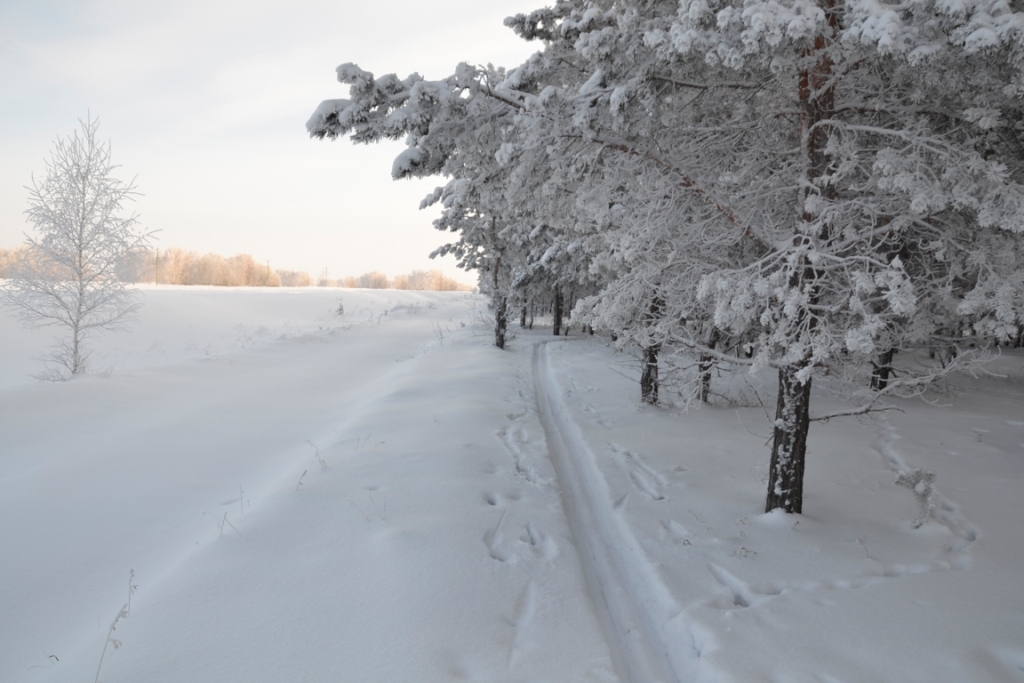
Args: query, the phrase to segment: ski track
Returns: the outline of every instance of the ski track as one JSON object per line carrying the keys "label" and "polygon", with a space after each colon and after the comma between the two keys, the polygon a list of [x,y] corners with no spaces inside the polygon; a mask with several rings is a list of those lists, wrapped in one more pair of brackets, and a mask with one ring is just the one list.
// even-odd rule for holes
{"label": "ski track", "polygon": [[[533,373],[539,416],[546,435],[550,456],[555,468],[573,539],[580,556],[588,590],[601,619],[621,678],[627,683],[676,683],[691,678],[696,668],[696,650],[685,622],[676,619],[681,609],[646,557],[640,545],[616,511],[593,454],[562,400],[562,394],[551,368],[547,343],[540,343],[533,348]],[[641,471],[635,458],[629,457],[629,461]],[[652,484],[647,494],[657,492]]]}

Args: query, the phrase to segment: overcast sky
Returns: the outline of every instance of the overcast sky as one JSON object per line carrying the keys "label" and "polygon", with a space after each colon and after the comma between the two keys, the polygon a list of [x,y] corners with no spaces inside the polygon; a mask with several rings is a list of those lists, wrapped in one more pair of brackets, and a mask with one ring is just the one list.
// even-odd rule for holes
{"label": "overcast sky", "polygon": [[33,172],[40,176],[55,137],[68,135],[89,112],[100,119],[100,137],[112,142],[114,159],[124,180],[134,176],[142,196],[134,205],[145,227],[160,231],[158,245],[224,254],[247,253],[278,268],[307,270],[314,274],[328,268],[333,278],[378,269],[393,274],[436,267],[471,283],[474,277],[457,272],[451,259],[430,261],[429,252],[448,238],[430,226],[437,210],[417,211],[418,203],[440,180],[392,182],[389,169],[400,143],[368,147],[309,139],[303,126],[320,101],[347,96],[347,87],[336,82],[334,67],[351,61],[376,74],[418,72],[428,77],[445,77],[460,61],[516,66],[535,50],[502,25],[503,17],[545,6],[544,0],[288,0],[176,0],[170,3],[141,0],[0,0],[0,247],[13,247],[24,241],[26,190]]}

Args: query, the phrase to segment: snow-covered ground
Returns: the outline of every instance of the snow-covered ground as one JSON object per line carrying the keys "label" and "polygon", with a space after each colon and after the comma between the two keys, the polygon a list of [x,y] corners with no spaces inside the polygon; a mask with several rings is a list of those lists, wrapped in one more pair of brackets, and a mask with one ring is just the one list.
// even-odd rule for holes
{"label": "snow-covered ground", "polygon": [[[947,394],[905,404],[885,420],[840,420],[812,425],[804,515],[761,514],[769,427],[756,396],[771,406],[771,383],[728,386],[734,402],[687,412],[639,407],[633,370],[596,338],[553,339],[549,330],[519,331],[506,352],[491,347],[482,299],[468,294],[326,289],[262,290],[162,287],[146,289],[138,322],[129,330],[96,339],[92,375],[59,384],[34,382],[50,332],[22,330],[6,311],[0,318],[0,682],[94,681],[110,683],[308,681],[793,682],[1024,681],[1024,355],[1013,351],[995,362],[1000,377],[960,378]],[[918,468],[936,473],[932,518],[918,529],[915,494],[894,480]],[[105,652],[110,624],[129,598],[130,570],[137,589]],[[833,402],[822,387],[819,407]]]}

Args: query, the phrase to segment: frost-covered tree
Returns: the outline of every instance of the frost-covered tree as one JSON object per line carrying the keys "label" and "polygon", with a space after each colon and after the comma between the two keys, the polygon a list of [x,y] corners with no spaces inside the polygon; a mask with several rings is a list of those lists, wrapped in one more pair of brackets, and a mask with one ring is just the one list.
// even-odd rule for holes
{"label": "frost-covered tree", "polygon": [[450,78],[430,82],[415,74],[403,80],[392,74],[379,78],[351,63],[337,67],[338,81],[350,85],[350,99],[324,101],[306,124],[311,136],[333,138],[349,135],[354,142],[368,143],[386,139],[405,139],[408,148],[396,158],[392,172],[394,179],[447,175],[453,180],[424,199],[423,207],[442,201],[446,208],[439,228],[461,231],[461,239],[438,250],[434,254],[454,253],[464,268],[479,270],[481,287],[491,295],[495,308],[495,344],[504,347],[507,308],[508,268],[503,262],[503,243],[499,233],[505,228],[505,218],[481,202],[480,190],[499,169],[494,157],[512,110],[503,102],[480,96],[492,80],[501,79],[501,72],[461,65]]}
{"label": "frost-covered tree", "polygon": [[[557,250],[538,251],[536,239],[552,210],[546,205],[559,200],[546,185],[557,173],[531,133],[536,123],[529,113],[530,102],[537,99],[535,74],[524,67],[507,76],[503,70],[459,65],[452,77],[430,82],[414,74],[403,80],[391,74],[378,78],[350,63],[337,69],[339,81],[350,85],[350,99],[324,101],[306,124],[311,136],[333,138],[347,135],[355,142],[365,143],[386,139],[404,139],[408,148],[394,160],[393,178],[447,176],[451,180],[426,198],[421,206],[442,205],[442,215],[435,223],[436,228],[457,233],[459,238],[435,251],[433,255],[454,254],[463,268],[478,270],[481,290],[490,295],[495,311],[495,342],[503,347],[508,306],[512,298],[522,299],[527,287],[537,288],[543,280],[553,289],[556,306],[562,295],[560,286],[569,278],[560,272],[551,277]],[[527,148],[516,144],[529,139]]]}
{"label": "frost-covered tree", "polygon": [[98,119],[89,118],[69,138],[57,138],[42,180],[33,179],[29,191],[28,221],[34,226],[34,234],[27,237],[28,257],[7,284],[4,299],[26,324],[34,326],[57,325],[65,331],[49,358],[53,365],[45,377],[61,380],[86,371],[88,354],[85,343],[89,335],[98,330],[115,330],[125,323],[137,307],[134,294],[116,275],[126,255],[146,247],[151,235],[140,230],[136,215],[124,213],[124,204],[137,196],[134,184],[116,179],[109,145],[97,140]]}
{"label": "frost-covered tree", "polygon": [[[1003,101],[1021,79],[1013,56],[1020,53],[1020,16],[1002,3],[889,5],[873,2],[784,2],[683,0],[678,2],[559,2],[547,35],[571,35],[575,49],[593,63],[593,76],[575,94],[592,96],[578,117],[586,134],[675,177],[680,188],[703,200],[679,215],[674,233],[700,261],[710,254],[702,247],[732,233],[738,258],[708,263],[698,288],[666,293],[666,301],[710,303],[714,328],[755,341],[752,366],[778,369],[779,389],[766,508],[800,512],[813,376],[825,372],[842,375],[900,349],[922,344],[937,332],[935,318],[952,307],[988,319],[1014,317],[1009,295],[985,295],[996,284],[1006,286],[1007,260],[999,257],[1021,238],[1022,190],[998,155],[985,152],[986,132],[1000,120],[998,109],[977,104]],[[683,314],[677,342],[709,357],[719,355]],[[918,386],[935,372],[888,382],[853,411],[867,411],[880,394]],[[754,247],[739,250],[746,238]]]}
{"label": "frost-covered tree", "polygon": [[571,46],[585,75],[572,84],[551,84],[538,117],[572,122],[578,136],[621,160],[587,179],[596,198],[623,187],[622,215],[606,234],[607,255],[594,261],[613,272],[606,288],[588,302],[591,319],[617,327],[648,350],[671,344],[698,354],[700,368],[723,353],[715,345],[723,334],[752,342],[754,368],[777,368],[779,388],[766,508],[800,512],[813,376],[850,377],[866,365],[877,368],[872,388],[850,412],[867,412],[883,394],[917,390],[942,372],[931,369],[889,380],[893,352],[953,339],[966,328],[1006,337],[1020,321],[1021,180],[1001,155],[1018,148],[1015,136],[992,137],[993,128],[1005,132],[1019,99],[1020,16],[999,2],[951,7],[938,2],[911,7],[863,2],[678,2],[562,0],[553,7],[509,20],[523,36]]}
{"label": "frost-covered tree", "polygon": [[[643,356],[643,396],[656,399],[658,355],[686,352],[697,366],[701,397],[716,360],[778,371],[778,392],[766,509],[801,512],[812,386],[816,376],[864,385],[844,415],[871,412],[884,395],[911,394],[950,369],[903,369],[893,376],[893,354],[924,347],[955,344],[966,333],[996,337],[1016,335],[1022,320],[1021,235],[1024,234],[1024,147],[1016,123],[1023,93],[1024,20],[1003,0],[923,1],[912,5],[856,0],[557,0],[553,6],[505,21],[525,39],[543,42],[542,50],[501,79],[463,64],[452,78],[430,84],[387,77],[376,91],[354,77],[352,102],[322,104],[309,129],[318,136],[352,132],[354,140],[409,134],[396,168],[451,175],[453,182],[437,198],[452,198],[447,227],[460,233],[460,243],[491,264],[496,257],[516,274],[510,283],[544,275],[593,287],[576,308],[577,319],[611,329],[623,345],[636,344]],[[721,345],[738,342],[751,349],[752,359],[728,357]],[[489,222],[501,243],[475,238]]]}

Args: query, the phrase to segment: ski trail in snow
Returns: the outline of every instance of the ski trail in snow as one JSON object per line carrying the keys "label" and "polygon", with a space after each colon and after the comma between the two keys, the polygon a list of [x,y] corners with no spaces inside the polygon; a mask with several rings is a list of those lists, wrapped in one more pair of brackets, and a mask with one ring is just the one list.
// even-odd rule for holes
{"label": "ski trail in snow", "polygon": [[574,543],[579,551],[588,590],[602,621],[620,676],[628,683],[678,683],[695,668],[692,639],[684,623],[674,619],[680,612],[680,608],[647,559],[637,540],[613,508],[607,485],[579,428],[570,416],[551,368],[546,342],[534,346],[533,371],[539,415],[547,438],[549,452],[556,471]]}

